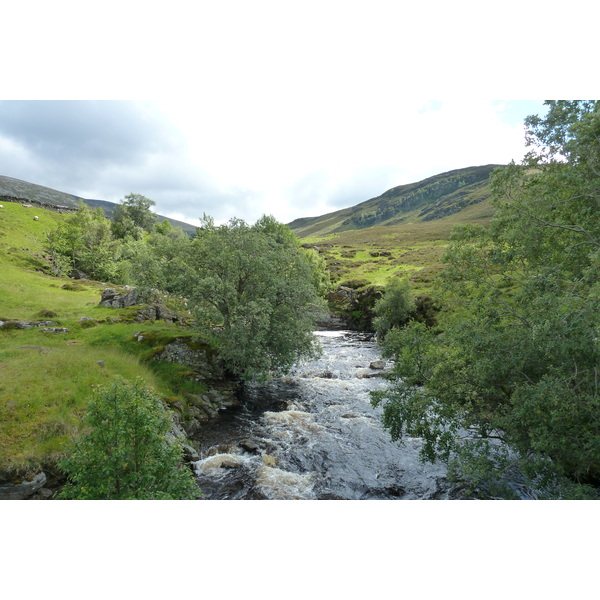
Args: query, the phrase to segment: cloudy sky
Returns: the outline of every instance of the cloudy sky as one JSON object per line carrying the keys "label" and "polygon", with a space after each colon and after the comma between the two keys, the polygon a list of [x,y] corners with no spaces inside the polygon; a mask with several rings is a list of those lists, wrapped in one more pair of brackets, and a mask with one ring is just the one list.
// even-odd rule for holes
{"label": "cloudy sky", "polygon": [[[22,42],[18,28],[10,28],[0,43],[20,50],[6,64],[0,106],[0,174],[82,196],[116,202],[132,191],[154,199],[158,213],[193,223],[206,212],[220,222],[235,216],[252,222],[266,213],[286,223],[298,217],[318,215],[372,198],[397,185],[413,182],[452,169],[521,159],[525,151],[523,120],[529,113],[543,114],[543,97],[554,97],[555,87],[540,85],[541,69],[521,60],[522,49],[515,41],[532,14],[525,3],[509,1],[501,13],[483,14],[475,2],[429,3],[419,8],[404,9],[399,2],[273,1],[171,2],[168,12],[154,2],[105,2],[103,10],[78,16],[77,3],[59,1],[55,4],[38,3],[35,22],[28,19],[28,38],[40,41],[34,48]],[[13,23],[28,18],[29,5],[9,8]],[[552,69],[553,82],[561,71],[561,55],[556,55]],[[63,5],[70,10],[68,20],[55,18]]]}
{"label": "cloudy sky", "polygon": [[300,106],[296,103],[279,106],[264,105],[260,98],[236,111],[194,102],[76,101],[4,101],[0,103],[0,174],[82,196],[118,202],[126,193],[137,192],[155,200],[158,213],[191,222],[206,212],[221,221],[236,216],[253,222],[265,212],[286,223],[298,217],[317,215],[367,200],[398,184],[410,183],[441,172],[462,167],[519,160],[524,153],[523,117],[542,108],[538,102],[425,102],[405,100],[394,103],[376,102],[359,106],[360,99],[347,103],[331,96],[312,106]]}

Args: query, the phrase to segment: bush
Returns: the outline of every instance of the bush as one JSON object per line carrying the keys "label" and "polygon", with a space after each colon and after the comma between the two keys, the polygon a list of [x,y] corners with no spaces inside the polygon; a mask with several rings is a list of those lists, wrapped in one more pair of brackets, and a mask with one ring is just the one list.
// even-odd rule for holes
{"label": "bush", "polygon": [[389,280],[385,287],[383,297],[375,303],[374,310],[375,315],[374,324],[377,334],[382,340],[391,329],[404,326],[414,312],[416,307],[414,298],[413,298],[408,280],[405,278],[394,277]]}
{"label": "bush", "polygon": [[87,431],[83,437],[74,443],[71,454],[60,462],[59,467],[68,475],[68,480],[60,495],[64,499],[195,499],[201,494],[190,469],[183,464],[183,453],[180,443],[168,437],[171,425],[170,420],[158,397],[145,388],[141,379],[137,379],[133,384],[120,379],[105,387],[97,387],[92,394],[84,421]]}

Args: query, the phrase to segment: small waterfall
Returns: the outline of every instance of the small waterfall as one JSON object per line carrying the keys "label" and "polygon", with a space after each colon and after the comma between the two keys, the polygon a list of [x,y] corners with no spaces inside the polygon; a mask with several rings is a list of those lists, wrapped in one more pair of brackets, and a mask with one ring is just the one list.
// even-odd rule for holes
{"label": "small waterfall", "polygon": [[247,386],[242,410],[226,416],[206,430],[200,460],[195,463],[195,472],[206,499],[429,499],[448,497],[445,466],[438,464],[422,464],[418,459],[421,440],[410,438],[401,446],[393,442],[380,423],[381,411],[370,405],[370,390],[384,389],[389,384],[380,376],[381,359],[375,342],[363,334],[345,331],[316,332],[324,352],[319,359],[299,364],[290,375],[263,385]]}

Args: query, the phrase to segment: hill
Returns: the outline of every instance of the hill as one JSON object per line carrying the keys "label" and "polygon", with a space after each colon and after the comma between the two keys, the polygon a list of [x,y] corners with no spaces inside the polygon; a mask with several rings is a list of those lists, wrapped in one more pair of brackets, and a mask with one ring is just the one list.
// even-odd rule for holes
{"label": "hill", "polygon": [[[0,176],[0,202],[6,202],[13,201],[34,204],[46,208],[53,207],[61,211],[67,212],[76,209],[81,201],[93,208],[101,207],[106,217],[110,219],[117,204],[112,202],[94,199],[87,199],[39,185],[6,176]],[[196,226],[157,214],[158,221],[168,220],[174,227],[178,227],[189,233],[195,233]]]}
{"label": "hill", "polygon": [[317,249],[326,261],[333,282],[355,288],[371,285],[384,285],[391,276],[406,276],[416,293],[428,293],[437,274],[442,269],[441,258],[447,247],[451,232],[455,225],[466,223],[484,223],[492,216],[490,174],[501,165],[488,165],[455,170],[428,178],[420,182],[395,187],[374,198],[354,206],[317,217],[298,219],[288,225],[301,238],[305,246]]}
{"label": "hill", "polygon": [[314,237],[377,226],[388,226],[406,223],[425,222],[442,218],[459,212],[470,206],[483,202],[490,197],[489,181],[492,171],[501,165],[491,165],[459,169],[440,174],[415,183],[397,186],[376,197],[356,205],[317,217],[301,218],[289,223],[289,227],[300,237]]}
{"label": "hill", "polygon": [[[102,291],[110,286],[124,293],[130,291],[114,285],[85,279],[76,280],[53,275],[43,240],[45,231],[55,229],[68,216],[39,206],[33,209],[16,202],[0,203],[0,422],[0,499],[6,497],[6,485],[20,484],[22,478],[29,479],[42,469],[48,478],[48,486],[54,488],[60,479],[55,463],[79,428],[91,387],[108,382],[119,376],[131,381],[140,377],[162,397],[169,409],[176,411],[178,421],[185,431],[216,415],[225,402],[232,401],[227,382],[212,382],[203,369],[204,379],[200,382],[192,367],[160,357],[176,344],[181,361],[181,349],[192,348],[192,333],[179,316],[191,318],[181,299],[164,295],[147,304],[120,307],[101,305]],[[196,359],[203,347],[202,341],[193,337],[193,348]],[[160,315],[151,308],[161,305]]]}

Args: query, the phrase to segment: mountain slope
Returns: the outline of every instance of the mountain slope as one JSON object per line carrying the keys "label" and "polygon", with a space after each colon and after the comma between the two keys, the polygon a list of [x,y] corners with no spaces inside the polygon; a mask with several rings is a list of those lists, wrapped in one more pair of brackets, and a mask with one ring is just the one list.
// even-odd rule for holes
{"label": "mountain slope", "polygon": [[[47,187],[6,176],[0,176],[0,201],[15,201],[26,202],[46,207],[55,207],[65,210],[75,210],[81,201],[93,208],[100,206],[106,217],[110,219],[117,204],[108,201],[82,198],[68,193],[58,191]],[[189,233],[195,233],[196,227],[190,224],[166,217],[157,214],[158,221],[168,220],[174,227],[178,227]]]}
{"label": "mountain slope", "polygon": [[308,237],[316,237],[376,226],[390,226],[405,223],[414,223],[435,220],[457,213],[468,207],[482,202],[490,197],[489,181],[491,173],[501,165],[486,165],[455,170],[440,174],[415,183],[395,187],[376,197],[356,205],[317,217],[301,218],[289,223],[289,227],[301,238]]}

